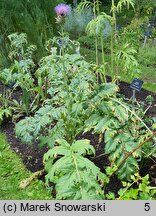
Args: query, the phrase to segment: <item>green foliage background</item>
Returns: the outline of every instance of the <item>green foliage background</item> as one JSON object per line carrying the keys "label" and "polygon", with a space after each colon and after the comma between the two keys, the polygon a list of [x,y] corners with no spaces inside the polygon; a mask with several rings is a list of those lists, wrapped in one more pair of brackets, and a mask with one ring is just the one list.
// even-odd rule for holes
{"label": "green foliage background", "polygon": [[23,32],[27,34],[29,43],[37,45],[38,49],[37,56],[39,59],[45,51],[44,47],[45,41],[52,37],[56,34],[57,28],[55,21],[55,15],[54,8],[58,3],[62,3],[62,0],[32,0],[34,1],[26,0],[1,0],[0,3],[0,56],[1,60],[0,65],[5,65],[9,64],[8,55],[8,41],[7,36],[14,32],[19,32],[19,33]]}

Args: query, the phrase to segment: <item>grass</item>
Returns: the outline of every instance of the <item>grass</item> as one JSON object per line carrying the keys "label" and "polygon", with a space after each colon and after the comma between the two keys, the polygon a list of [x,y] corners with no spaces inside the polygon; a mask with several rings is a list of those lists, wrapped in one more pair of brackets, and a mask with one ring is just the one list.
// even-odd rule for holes
{"label": "grass", "polygon": [[[142,49],[141,47],[138,54],[139,59],[138,60],[140,64],[140,68],[141,72],[139,76],[136,76],[136,78],[138,78],[144,81],[143,88],[156,93],[156,50],[156,40],[154,43],[149,41],[147,45]],[[91,49],[89,49],[82,47],[80,51],[81,51],[81,55],[84,56],[86,61],[90,62],[95,63],[95,51]],[[120,79],[123,81],[130,83],[132,82],[132,79],[128,76],[124,74],[119,73]],[[110,55],[106,54],[105,57],[106,63],[110,59]],[[99,64],[101,64],[102,60],[101,52],[99,52]],[[106,71],[107,75],[111,76],[110,75],[110,73],[107,73],[107,71]]]}
{"label": "grass", "polygon": [[140,48],[139,53],[139,62],[141,66],[141,70],[142,72],[140,76],[145,82],[144,86],[149,90],[156,92],[156,40],[150,41],[150,39],[144,48]]}
{"label": "grass", "polygon": [[16,153],[12,151],[7,143],[5,136],[2,134],[0,134],[0,200],[48,200],[52,199],[51,195],[51,191],[46,189],[44,186],[43,182],[38,180],[37,179],[32,181],[29,186],[22,190],[18,188],[21,181],[29,177],[33,174],[27,170],[21,160]]}

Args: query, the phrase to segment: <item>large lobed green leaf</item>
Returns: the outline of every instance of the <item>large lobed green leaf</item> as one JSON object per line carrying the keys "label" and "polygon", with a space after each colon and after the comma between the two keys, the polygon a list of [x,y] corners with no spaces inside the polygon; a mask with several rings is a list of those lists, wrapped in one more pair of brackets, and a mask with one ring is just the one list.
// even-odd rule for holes
{"label": "large lobed green leaf", "polygon": [[[104,199],[104,194],[102,188],[103,186],[108,180],[104,174],[100,172],[100,169],[94,165],[91,161],[83,156],[83,155],[96,153],[94,149],[90,144],[90,140],[80,140],[76,141],[70,146],[65,140],[61,139],[56,142],[61,146],[57,146],[47,152],[44,156],[45,167],[47,168],[48,173],[46,177],[46,182],[52,182],[56,184],[55,188],[56,190],[56,199],[69,199],[76,200],[80,199],[83,200],[88,199],[86,200],[95,199]],[[55,161],[53,160],[62,154],[62,157]]]}

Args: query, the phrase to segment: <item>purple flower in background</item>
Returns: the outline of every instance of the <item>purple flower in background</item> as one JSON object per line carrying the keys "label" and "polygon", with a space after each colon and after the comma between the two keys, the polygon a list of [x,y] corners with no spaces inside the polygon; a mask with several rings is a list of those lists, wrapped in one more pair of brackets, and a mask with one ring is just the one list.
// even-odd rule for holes
{"label": "purple flower in background", "polygon": [[64,4],[59,4],[54,8],[56,9],[54,9],[57,15],[60,16],[64,16],[69,14],[71,9],[72,8],[68,5]]}

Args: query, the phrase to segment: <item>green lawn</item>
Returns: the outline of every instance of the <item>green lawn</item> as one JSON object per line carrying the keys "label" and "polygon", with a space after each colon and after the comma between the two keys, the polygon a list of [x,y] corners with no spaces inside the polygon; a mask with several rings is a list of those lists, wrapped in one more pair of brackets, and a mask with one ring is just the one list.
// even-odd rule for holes
{"label": "green lawn", "polygon": [[9,145],[7,144],[5,136],[2,134],[0,134],[0,200],[48,200],[52,199],[50,190],[46,190],[42,181],[37,180],[37,179],[32,181],[29,186],[24,189],[23,190],[19,189],[20,182],[24,179],[28,178],[33,174],[27,170],[18,155],[10,149]]}

